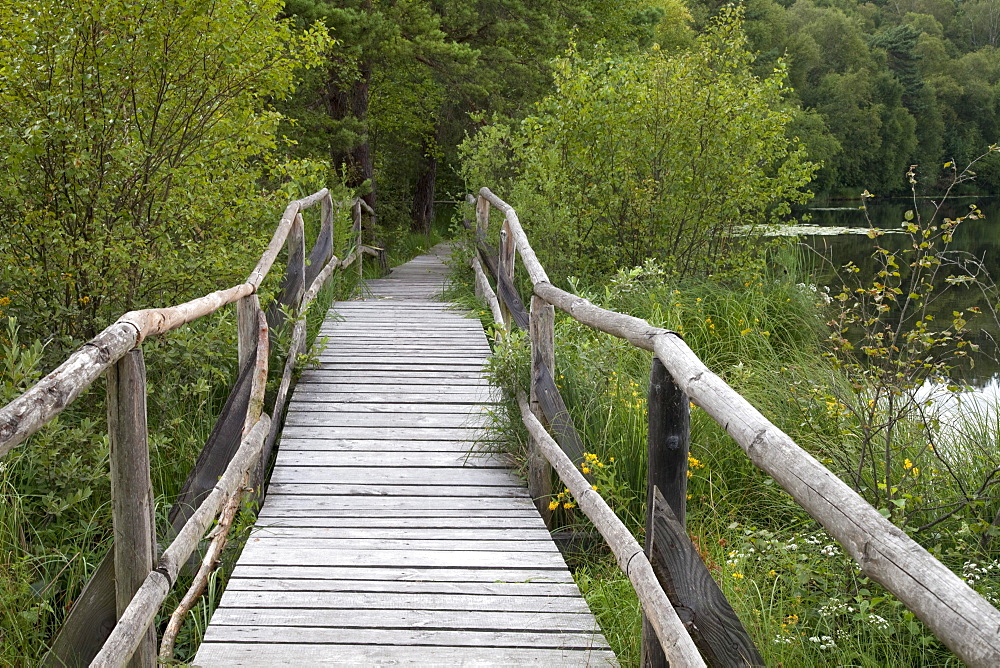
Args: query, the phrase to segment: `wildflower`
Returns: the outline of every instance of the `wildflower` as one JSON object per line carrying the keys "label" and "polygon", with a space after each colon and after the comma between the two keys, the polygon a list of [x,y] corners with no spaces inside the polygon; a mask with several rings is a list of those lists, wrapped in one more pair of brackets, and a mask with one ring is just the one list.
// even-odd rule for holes
{"label": "wildflower", "polygon": [[777,576],[777,572],[773,569],[771,570],[770,570],[768,574],[772,577],[776,577]]}
{"label": "wildflower", "polygon": [[599,488],[595,485],[592,485],[592,490],[597,491],[598,489]]}
{"label": "wildflower", "polygon": [[829,544],[820,550],[820,553],[825,556],[835,556],[839,554],[839,550],[837,546],[833,544]]}
{"label": "wildflower", "polygon": [[904,460],[904,468],[908,470],[912,468],[913,468],[913,462],[909,459],[908,458]]}
{"label": "wildflower", "polygon": [[558,501],[550,501],[548,505],[548,509],[551,511],[556,509],[560,506]]}
{"label": "wildflower", "polygon": [[736,579],[744,579],[744,575],[740,572],[732,572],[732,577]]}
{"label": "wildflower", "polygon": [[573,502],[564,502],[563,504],[563,508],[566,509],[571,509],[575,507],[577,505]]}
{"label": "wildflower", "polygon": [[586,465],[582,465],[582,472],[585,474],[589,474],[591,471],[591,469],[587,466]]}

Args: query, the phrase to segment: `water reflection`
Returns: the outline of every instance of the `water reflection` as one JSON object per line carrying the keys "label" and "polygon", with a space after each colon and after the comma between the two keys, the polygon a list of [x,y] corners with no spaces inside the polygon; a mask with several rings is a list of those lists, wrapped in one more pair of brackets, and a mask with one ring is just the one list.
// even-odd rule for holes
{"label": "water reflection", "polygon": [[[839,291],[844,282],[838,271],[850,260],[860,267],[862,281],[870,281],[876,270],[872,256],[874,243],[865,233],[871,226],[891,233],[879,239],[882,246],[890,250],[899,250],[911,244],[910,236],[900,233],[905,211],[914,208],[912,199],[887,199],[869,201],[865,211],[860,206],[860,201],[851,206],[818,204],[805,212],[810,218],[807,226],[797,226],[791,229],[811,251],[809,266],[815,282]],[[954,380],[982,388],[996,386],[1000,371],[996,342],[1000,337],[1000,325],[988,314],[992,312],[982,291],[974,287],[956,285],[942,294],[929,308],[938,321],[951,321],[953,312],[979,306],[983,311],[982,315],[970,319],[968,340],[980,346],[973,369],[966,365],[953,371]],[[976,204],[986,217],[975,221],[965,220],[955,232],[950,251],[967,253],[981,261],[992,277],[1000,274],[1000,199],[957,197],[949,200],[939,214],[939,222],[944,216],[955,217],[968,212],[970,205]],[[929,217],[934,214],[935,202],[923,199],[919,204],[921,216]]]}

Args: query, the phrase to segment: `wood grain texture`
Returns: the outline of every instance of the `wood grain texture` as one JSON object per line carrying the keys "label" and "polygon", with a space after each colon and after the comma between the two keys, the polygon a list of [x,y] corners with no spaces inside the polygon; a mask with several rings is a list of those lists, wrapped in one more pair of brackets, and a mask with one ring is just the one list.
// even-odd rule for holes
{"label": "wood grain texture", "polygon": [[654,488],[653,495],[650,547],[647,551],[658,580],[674,606],[689,613],[691,622],[686,626],[709,666],[764,666],[764,661],[729,603],[709,572],[683,526],[658,488]]}
{"label": "wood grain texture", "polygon": [[[120,618],[154,566],[156,538],[148,440],[146,406],[147,383],[142,350],[138,348],[127,352],[107,373],[107,411],[110,446],[110,469],[114,543],[116,610]],[[147,626],[134,654],[127,664],[131,668],[154,668],[156,664],[156,634],[152,626]]]}
{"label": "wood grain texture", "polygon": [[304,371],[291,401],[265,502],[194,662],[204,666],[339,662],[348,665],[391,663],[493,665],[508,659],[544,665],[614,665],[615,660],[523,484],[500,458],[479,451],[487,448],[488,405],[495,397],[482,371],[490,348],[480,323],[432,299],[445,284],[445,268],[436,256],[397,267],[388,279],[369,282],[370,294],[364,301],[335,302],[321,331],[329,340],[316,368]]}
{"label": "wood grain texture", "polygon": [[[687,396],[676,384],[660,360],[654,356],[651,368],[648,396],[647,498],[646,509],[654,508],[654,490],[658,488],[667,498],[681,529],[685,526],[687,475],[689,467],[688,457],[690,445],[690,410]],[[649,621],[644,614],[641,654],[642,668],[665,668],[668,664]],[[654,560],[652,543],[654,513],[647,509],[645,552],[656,572],[657,564]],[[676,599],[670,599],[677,606]]]}

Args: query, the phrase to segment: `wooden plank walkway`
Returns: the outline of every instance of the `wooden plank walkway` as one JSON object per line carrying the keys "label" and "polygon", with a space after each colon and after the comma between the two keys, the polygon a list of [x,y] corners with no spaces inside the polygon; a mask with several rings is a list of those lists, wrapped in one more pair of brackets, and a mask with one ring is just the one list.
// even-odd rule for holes
{"label": "wooden plank walkway", "polygon": [[321,333],[330,340],[317,369],[304,372],[290,406],[271,483],[255,529],[238,562],[193,663],[200,666],[345,665],[527,665],[566,666],[615,665],[615,659],[520,480],[498,459],[470,451],[486,418],[490,389],[482,369],[490,349],[481,325],[437,300],[446,276],[440,247],[393,270],[389,278],[369,281],[370,296],[366,300],[335,303]]}

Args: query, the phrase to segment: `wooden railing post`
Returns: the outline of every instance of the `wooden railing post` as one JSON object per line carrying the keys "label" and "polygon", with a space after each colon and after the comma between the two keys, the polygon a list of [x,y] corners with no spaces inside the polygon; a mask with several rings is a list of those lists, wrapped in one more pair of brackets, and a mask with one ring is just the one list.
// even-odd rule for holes
{"label": "wooden railing post", "polygon": [[305,244],[304,221],[301,213],[297,213],[287,239],[287,251],[288,261],[286,269],[287,283],[294,287],[294,292],[289,295],[289,304],[297,314],[305,288]]}
{"label": "wooden railing post", "polygon": [[352,230],[355,236],[357,257],[358,271],[359,280],[363,278],[363,254],[361,250],[363,239],[362,212],[362,202],[361,198],[357,198],[354,203],[353,210],[353,225]]}
{"label": "wooden railing post", "polygon": [[485,241],[487,232],[488,231],[490,210],[491,205],[488,199],[480,195],[476,200],[476,244]]}
{"label": "wooden railing post", "polygon": [[[155,565],[155,525],[148,445],[146,405],[146,372],[141,348],[136,348],[125,354],[107,373],[107,405],[110,446],[110,467],[114,544],[116,615],[121,616],[137,591]],[[151,625],[127,666],[156,668],[156,630]]]}
{"label": "wooden railing post", "polygon": [[[685,522],[688,458],[690,442],[690,414],[688,397],[674,382],[673,378],[659,359],[654,356],[652,365],[648,398],[648,450],[646,538],[644,547],[646,555],[652,561],[653,543],[651,539],[654,516],[654,488],[660,490],[682,527]],[[664,667],[668,665],[651,624],[643,615],[642,661],[643,668]]]}
{"label": "wooden railing post", "polygon": [[257,313],[259,301],[255,293],[238,300],[236,305],[238,322],[238,356],[239,368],[242,370],[249,360],[254,359],[258,337],[258,324]]}
{"label": "wooden railing post", "polygon": [[[546,419],[539,401],[539,391],[538,382],[542,365],[547,368],[551,376],[555,375],[554,326],[554,307],[533,294],[530,305],[529,331],[532,353],[531,360],[531,378],[529,404],[532,414],[545,425]],[[529,466],[528,481],[529,493],[548,526],[552,517],[548,506],[552,496],[552,473],[551,466],[539,449],[537,442],[532,438],[529,445],[528,462]]]}
{"label": "wooden railing post", "polygon": [[[505,219],[500,235],[498,266],[498,283],[500,278],[507,278],[513,286],[515,263],[515,239],[511,233],[509,221]],[[500,310],[503,317],[503,326],[509,332],[512,327],[511,313],[504,299],[500,299]]]}

